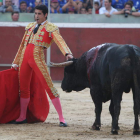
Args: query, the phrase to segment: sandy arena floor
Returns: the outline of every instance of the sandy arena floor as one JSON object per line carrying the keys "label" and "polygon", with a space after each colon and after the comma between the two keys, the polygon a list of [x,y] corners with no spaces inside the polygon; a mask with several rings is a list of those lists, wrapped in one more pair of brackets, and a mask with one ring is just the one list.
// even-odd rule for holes
{"label": "sandy arena floor", "polygon": [[1,124],[0,127],[0,140],[95,140],[93,139],[100,140],[140,140],[140,136],[134,136],[132,135],[134,119],[133,110],[133,106],[132,93],[126,94],[123,95],[122,107],[121,112],[119,123],[120,128],[119,135],[112,135],[110,134],[111,126],[111,117],[108,109],[110,101],[104,104],[103,103],[103,108],[101,120],[102,122],[102,126],[100,131],[95,131],[91,130],[91,127],[95,118],[94,107],[94,105],[92,101],[90,96],[89,89],[86,89],[80,92],[76,92],[68,93],[63,92],[60,87],[60,83],[55,83],[55,85],[60,93],[61,101],[64,115],[67,122],[69,126],[65,128],[62,128],[58,126],[59,123],[58,116],[51,102],[50,103],[50,112],[46,121],[46,122],[42,123],[28,124],[17,125],[11,124]]}

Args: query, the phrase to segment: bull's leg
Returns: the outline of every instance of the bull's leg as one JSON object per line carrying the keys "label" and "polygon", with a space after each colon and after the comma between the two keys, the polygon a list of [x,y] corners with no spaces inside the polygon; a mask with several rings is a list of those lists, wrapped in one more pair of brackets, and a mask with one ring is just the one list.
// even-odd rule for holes
{"label": "bull's leg", "polygon": [[100,130],[101,124],[101,118],[102,104],[102,94],[100,90],[102,89],[98,87],[91,87],[90,89],[90,93],[92,97],[92,99],[95,105],[95,112],[96,116],[95,121],[93,124],[92,129],[95,130]]}
{"label": "bull's leg", "polygon": [[120,106],[122,98],[122,93],[118,92],[114,92],[113,91],[112,96],[114,107],[114,115],[112,123],[112,127],[111,132],[113,134],[118,134],[118,130],[119,126],[118,128],[118,122],[121,108],[121,104]]}
{"label": "bull's leg", "polygon": [[[112,117],[112,126],[113,124],[114,112],[114,105],[112,100],[111,98],[109,109],[110,113]],[[118,131],[120,129],[118,125]]]}
{"label": "bull's leg", "polygon": [[135,118],[133,131],[133,135],[140,135],[139,126],[139,122],[138,118],[139,112],[139,108],[137,104],[137,100],[135,91],[134,90],[133,88],[133,96],[134,104],[133,111],[134,109],[134,114]]}
{"label": "bull's leg", "polygon": [[114,115],[114,105],[112,100],[111,100],[109,108],[110,113],[112,117],[112,121],[113,121]]}

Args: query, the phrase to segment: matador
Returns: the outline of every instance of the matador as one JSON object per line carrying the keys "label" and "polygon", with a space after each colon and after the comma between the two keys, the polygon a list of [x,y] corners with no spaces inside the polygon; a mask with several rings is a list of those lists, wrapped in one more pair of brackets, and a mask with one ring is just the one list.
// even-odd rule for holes
{"label": "matador", "polygon": [[32,23],[31,23],[24,29],[26,30],[20,46],[12,65],[16,70],[18,66],[19,68],[19,73],[20,103],[20,115],[18,119],[13,122],[15,124],[20,124],[25,123],[27,122],[26,117],[27,108],[30,100],[30,84],[33,70],[37,76],[38,77],[49,96],[59,116],[59,120],[60,122],[59,126],[65,127],[68,125],[67,124],[64,119],[61,105],[58,92],[56,88],[54,86],[50,77],[47,66],[45,62],[44,55],[44,49],[45,49],[49,48],[52,43],[55,42],[58,46],[61,51],[66,58],[67,60],[73,58],[72,54],[70,50],[60,34],[57,26],[47,21],[48,10],[46,6],[44,5],[40,5],[35,7],[35,18],[36,22]]}

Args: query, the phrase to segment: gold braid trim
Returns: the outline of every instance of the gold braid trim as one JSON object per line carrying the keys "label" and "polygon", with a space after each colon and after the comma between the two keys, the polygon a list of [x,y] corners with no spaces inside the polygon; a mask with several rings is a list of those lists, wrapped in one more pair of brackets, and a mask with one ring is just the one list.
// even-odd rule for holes
{"label": "gold braid trim", "polygon": [[25,33],[19,48],[17,53],[14,59],[13,64],[15,64],[19,65],[19,63],[22,51],[24,47],[24,43],[27,32],[26,30]]}
{"label": "gold braid trim", "polygon": [[72,54],[70,50],[64,40],[60,34],[58,30],[57,30],[52,33],[53,35],[53,39],[55,43],[56,43],[63,54],[65,57],[66,53]]}
{"label": "gold braid trim", "polygon": [[46,31],[49,32],[49,37],[51,37],[51,33],[59,29],[58,28],[58,27],[52,23],[49,23],[49,21],[46,25]]}
{"label": "gold braid trim", "polygon": [[52,23],[49,23],[49,21],[46,25],[46,31],[48,32],[52,32],[58,29],[58,27]]}
{"label": "gold braid trim", "polygon": [[[22,51],[21,56],[19,62],[19,70],[18,74],[19,80],[19,87],[20,87],[20,71],[21,65],[23,61],[23,59],[26,48],[25,46]],[[20,88],[19,88],[19,89],[20,89]]]}
{"label": "gold braid trim", "polygon": [[31,28],[32,26],[36,24],[36,22],[32,22],[34,23],[29,23],[25,28],[25,30],[27,30]]}
{"label": "gold braid trim", "polygon": [[47,66],[45,62],[44,55],[44,49],[42,47],[36,46],[34,48],[34,59],[38,67],[42,74],[45,79],[46,82],[54,96],[57,97],[59,96],[58,92],[54,86],[53,85],[52,80],[49,74]]}

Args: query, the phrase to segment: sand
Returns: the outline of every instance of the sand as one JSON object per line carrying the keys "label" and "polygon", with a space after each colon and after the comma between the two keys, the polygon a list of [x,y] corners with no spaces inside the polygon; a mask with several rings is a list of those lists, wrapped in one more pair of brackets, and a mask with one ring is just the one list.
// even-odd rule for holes
{"label": "sand", "polygon": [[119,135],[111,135],[110,130],[111,132],[111,117],[109,111],[109,105],[110,101],[106,103],[103,104],[103,109],[101,117],[101,130],[99,131],[92,130],[91,127],[94,121],[95,117],[94,108],[94,104],[90,96],[89,89],[86,89],[80,92],[78,92],[66,93],[62,91],[60,83],[55,83],[54,85],[58,90],[60,94],[61,103],[62,103],[63,112],[65,119],[68,124],[68,127],[59,127],[59,121],[58,116],[50,100],[50,112],[48,116],[48,117],[44,123],[24,124],[19,125],[11,124],[1,124],[0,127],[0,140],[95,140],[93,139],[100,140],[140,140],[140,136],[136,136],[132,135],[133,129],[134,118],[133,111],[133,104],[132,93],[126,94],[123,95],[123,99],[121,105],[121,112],[120,116],[119,123],[120,128]]}

